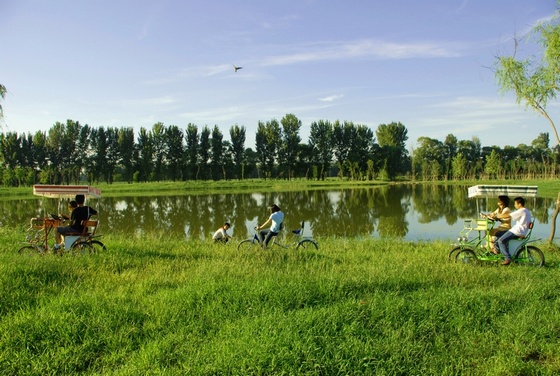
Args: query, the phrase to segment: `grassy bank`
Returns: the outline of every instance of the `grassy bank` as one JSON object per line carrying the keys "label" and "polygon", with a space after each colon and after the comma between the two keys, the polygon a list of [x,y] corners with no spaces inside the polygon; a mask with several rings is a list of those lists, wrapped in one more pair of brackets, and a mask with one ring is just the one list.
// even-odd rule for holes
{"label": "grassy bank", "polygon": [[[539,189],[539,197],[545,197],[556,198],[560,192],[560,180],[493,181],[459,181],[437,182],[403,182],[399,183],[380,181],[354,181],[331,178],[323,181],[301,179],[291,180],[269,180],[257,179],[218,181],[156,182],[134,183],[130,184],[121,182],[110,184],[101,183],[93,185],[101,189],[104,197],[119,196],[145,196],[168,195],[223,193],[263,192],[272,191],[292,191],[322,189],[333,189],[367,187],[391,184],[411,184],[468,185],[488,184],[505,185],[537,185]],[[9,199],[25,197],[32,197],[32,187],[24,187],[10,188],[0,187],[0,199]]]}
{"label": "grassy bank", "polygon": [[395,242],[371,239],[320,239],[319,251],[276,250],[267,252],[239,253],[233,244],[222,246],[196,241],[185,242],[162,238],[141,239],[106,236],[107,253],[83,257],[21,257],[14,251],[21,234],[0,228],[0,375],[145,375],[202,375],[219,374],[246,375],[297,374],[320,375],[357,374],[398,375],[421,374],[439,375],[472,374],[512,375],[553,374],[560,372],[560,271],[558,254],[545,250],[549,267],[538,269],[490,265],[471,268],[446,261],[449,244]]}

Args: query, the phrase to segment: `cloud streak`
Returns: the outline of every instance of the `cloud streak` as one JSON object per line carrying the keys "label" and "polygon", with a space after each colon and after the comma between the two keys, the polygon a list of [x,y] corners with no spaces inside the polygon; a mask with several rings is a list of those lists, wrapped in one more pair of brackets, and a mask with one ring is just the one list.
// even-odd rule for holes
{"label": "cloud streak", "polygon": [[288,54],[265,57],[260,65],[265,66],[285,65],[318,61],[340,60],[364,58],[371,58],[387,60],[409,59],[416,58],[449,58],[458,57],[462,55],[460,51],[455,47],[449,47],[450,45],[431,42],[409,43],[399,43],[367,39],[358,41],[327,44],[320,44],[303,47],[298,47],[307,51]]}

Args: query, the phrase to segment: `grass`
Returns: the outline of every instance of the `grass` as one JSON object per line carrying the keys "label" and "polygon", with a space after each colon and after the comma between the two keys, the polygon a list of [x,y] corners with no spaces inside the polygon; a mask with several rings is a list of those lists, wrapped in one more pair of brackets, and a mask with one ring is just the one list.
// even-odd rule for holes
{"label": "grass", "polygon": [[414,374],[447,375],[551,375],[560,373],[560,283],[559,252],[542,245],[548,265],[542,269],[491,265],[472,267],[447,262],[448,244],[437,242],[410,242],[375,239],[319,239],[319,251],[275,250],[239,253],[234,244],[223,245],[152,237],[145,239],[107,235],[108,252],[84,257],[20,256],[14,251],[21,234],[7,228],[0,230],[0,375],[188,375],[372,375],[409,375]]}
{"label": "grass", "polygon": [[[132,184],[120,182],[109,184],[104,183],[94,184],[95,187],[100,188],[104,197],[128,196],[186,195],[221,193],[231,193],[258,192],[281,191],[279,192],[324,189],[364,188],[372,186],[391,184],[428,184],[451,185],[476,185],[483,184],[506,185],[537,185],[539,189],[539,197],[557,198],[560,191],[560,180],[556,179],[546,180],[525,180],[457,181],[423,182],[411,182],[407,181],[397,182],[375,181],[354,181],[335,178],[330,178],[322,181],[303,179],[284,180],[270,179],[223,180],[217,181],[175,181],[132,183]],[[0,187],[0,200],[6,200],[26,198],[34,198],[31,187]]]}

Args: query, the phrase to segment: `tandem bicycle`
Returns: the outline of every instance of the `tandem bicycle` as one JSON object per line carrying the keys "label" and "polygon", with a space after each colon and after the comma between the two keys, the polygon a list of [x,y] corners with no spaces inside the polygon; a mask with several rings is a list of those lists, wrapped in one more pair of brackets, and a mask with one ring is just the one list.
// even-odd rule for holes
{"label": "tandem bicycle", "polygon": [[[43,255],[48,253],[65,254],[87,254],[106,250],[106,246],[98,238],[102,236],[96,233],[100,221],[90,218],[82,222],[83,231],[79,232],[66,234],[64,237],[64,247],[57,249],[50,245],[53,231],[57,227],[67,224],[66,220],[60,216],[48,213],[48,216],[42,217],[31,218],[30,222],[30,226],[27,230],[26,240],[21,244],[17,252],[21,254],[38,254]],[[52,185],[35,185],[33,188],[33,193],[38,196],[55,198],[72,197],[78,194],[89,195],[95,197],[100,197],[100,191],[90,186],[74,186],[70,185],[66,186]]]}
{"label": "tandem bicycle", "polygon": [[[464,221],[464,226],[460,233],[456,244],[453,245],[448,254],[448,259],[465,264],[477,264],[481,262],[497,262],[505,260],[501,253],[495,254],[490,251],[490,242],[492,241],[490,231],[495,226],[495,221],[487,217],[482,219],[468,219]],[[532,240],[531,235],[534,224],[534,218],[529,227],[529,231],[526,236],[511,239],[508,244],[510,254],[512,255],[512,260],[515,264],[522,265],[540,267],[544,266],[545,262],[544,254],[534,243],[541,239]],[[502,195],[532,197],[536,197],[537,187],[531,186],[504,186],[480,185],[479,186],[469,187],[468,192],[469,198],[484,198],[495,197]]]}

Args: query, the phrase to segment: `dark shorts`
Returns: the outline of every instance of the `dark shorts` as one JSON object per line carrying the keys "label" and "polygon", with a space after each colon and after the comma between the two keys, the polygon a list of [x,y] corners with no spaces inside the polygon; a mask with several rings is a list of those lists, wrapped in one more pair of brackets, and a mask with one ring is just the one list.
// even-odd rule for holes
{"label": "dark shorts", "polygon": [[64,235],[72,233],[80,233],[80,231],[73,228],[74,227],[68,226],[64,226],[66,227],[57,227],[57,230],[59,234]]}

